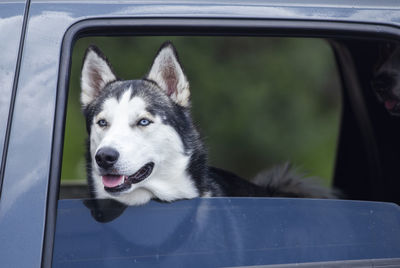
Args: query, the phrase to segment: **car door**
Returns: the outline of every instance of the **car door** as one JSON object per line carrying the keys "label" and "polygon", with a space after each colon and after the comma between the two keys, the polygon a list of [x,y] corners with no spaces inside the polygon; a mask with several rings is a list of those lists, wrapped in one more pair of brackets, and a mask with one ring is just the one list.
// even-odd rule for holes
{"label": "car door", "polygon": [[7,149],[8,133],[9,125],[11,121],[7,119],[12,116],[12,106],[19,70],[20,51],[22,51],[23,36],[21,35],[23,24],[25,5],[25,0],[9,1],[0,3],[0,85],[1,83],[0,92],[0,153],[2,153],[2,157],[0,160],[0,194],[1,192],[2,179],[5,164],[3,160],[5,157]]}

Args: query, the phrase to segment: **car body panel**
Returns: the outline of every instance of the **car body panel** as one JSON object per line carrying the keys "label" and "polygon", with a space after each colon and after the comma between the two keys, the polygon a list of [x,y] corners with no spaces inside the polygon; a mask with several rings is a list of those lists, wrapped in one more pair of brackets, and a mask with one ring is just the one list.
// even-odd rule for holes
{"label": "car body panel", "polygon": [[[60,161],[61,155],[53,159],[55,133],[63,122],[59,121],[57,127],[54,115],[57,107],[57,94],[66,94],[57,91],[58,86],[61,54],[65,33],[71,26],[81,21],[92,19],[118,18],[122,19],[127,18],[132,19],[175,18],[179,24],[179,18],[247,19],[266,22],[274,20],[284,21],[339,22],[358,23],[373,26],[376,33],[380,34],[383,26],[400,27],[400,10],[395,1],[380,1],[379,5],[373,1],[353,2],[349,4],[348,1],[321,1],[317,4],[301,1],[283,3],[279,1],[254,1],[242,3],[238,1],[198,1],[106,1],[39,1],[31,0],[24,44],[12,123],[0,205],[0,236],[2,241],[0,248],[2,264],[6,266],[22,267],[39,266],[42,259],[42,248],[51,248],[53,244],[44,244],[46,228],[55,228],[45,224],[49,206],[55,206],[49,199],[50,172],[59,173],[59,170],[52,170],[52,161]],[[14,253],[17,248],[19,252],[24,252],[24,258],[16,257]],[[5,239],[9,233],[13,234],[12,239]]]}
{"label": "car body panel", "polygon": [[[0,3],[0,52],[1,56],[0,65],[0,91],[1,95],[0,100],[0,154],[3,154],[4,143],[6,132],[9,112],[14,79],[16,70],[21,33],[23,22],[25,5],[25,1],[10,1],[6,3]],[[0,194],[1,192],[1,183],[2,179],[0,177]],[[2,159],[0,159],[0,166],[2,163]]]}

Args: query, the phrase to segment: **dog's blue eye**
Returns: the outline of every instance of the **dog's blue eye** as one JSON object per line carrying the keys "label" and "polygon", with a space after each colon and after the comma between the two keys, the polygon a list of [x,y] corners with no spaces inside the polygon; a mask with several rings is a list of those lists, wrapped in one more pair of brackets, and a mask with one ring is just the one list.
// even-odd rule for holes
{"label": "dog's blue eye", "polygon": [[152,122],[150,120],[146,119],[141,119],[138,123],[138,125],[143,126],[147,126]]}
{"label": "dog's blue eye", "polygon": [[106,127],[108,124],[106,120],[102,119],[101,119],[96,123],[101,127]]}

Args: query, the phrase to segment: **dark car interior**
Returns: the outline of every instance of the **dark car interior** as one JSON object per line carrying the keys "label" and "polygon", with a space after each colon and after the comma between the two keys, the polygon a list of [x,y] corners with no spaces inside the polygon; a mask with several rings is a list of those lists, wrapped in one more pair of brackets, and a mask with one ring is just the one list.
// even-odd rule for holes
{"label": "dark car interior", "polygon": [[[334,185],[343,191],[348,198],[353,199],[395,202],[400,203],[398,190],[400,185],[397,172],[398,163],[399,159],[397,153],[400,143],[398,138],[400,133],[400,119],[397,115],[398,94],[398,69],[390,68],[386,74],[378,73],[379,67],[385,64],[398,65],[400,58],[392,52],[399,48],[396,43],[381,41],[372,41],[336,40],[334,46],[343,84],[343,112],[334,181]],[[385,102],[394,101],[394,107],[385,106]],[[390,51],[383,53],[383,47]]]}

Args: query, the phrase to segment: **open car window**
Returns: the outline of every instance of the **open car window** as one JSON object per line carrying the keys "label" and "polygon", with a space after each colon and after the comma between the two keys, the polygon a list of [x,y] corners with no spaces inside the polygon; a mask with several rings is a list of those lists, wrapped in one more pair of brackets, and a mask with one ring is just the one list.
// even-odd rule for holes
{"label": "open car window", "polygon": [[313,177],[323,185],[329,187],[333,178],[341,112],[340,85],[333,52],[327,41],[320,39],[257,37],[104,37],[82,38],[74,46],[72,62],[61,180],[63,186],[60,197],[72,197],[66,191],[80,195],[79,185],[86,182],[85,140],[87,136],[84,117],[81,111],[80,96],[80,75],[84,53],[89,45],[95,44],[107,55],[116,73],[123,79],[142,78],[148,71],[152,60],[160,45],[167,40],[172,41],[178,51],[180,60],[190,84],[192,115],[207,148],[210,165],[225,169],[251,181],[258,174],[275,166],[291,163],[299,174],[309,177]]}
{"label": "open car window", "polygon": [[[204,267],[209,266],[229,267],[263,265],[283,265],[288,263],[322,265],[389,265],[399,262],[400,253],[395,245],[400,242],[395,226],[398,220],[398,207],[391,204],[341,200],[322,200],[279,198],[199,198],[168,203],[153,201],[143,206],[128,206],[109,199],[100,200],[86,199],[90,196],[85,180],[85,120],[80,111],[79,94],[80,68],[85,49],[93,43],[100,47],[114,64],[116,73],[127,79],[144,77],[149,70],[153,54],[164,40],[172,40],[179,51],[180,61],[190,82],[193,115],[208,148],[210,164],[224,168],[250,180],[266,168],[288,161],[294,163],[300,172],[316,178],[322,185],[338,187],[346,198],[373,200],[381,198],[380,179],[394,167],[394,158],[379,164],[375,162],[385,129],[399,129],[395,124],[387,124],[372,115],[380,114],[388,123],[397,121],[397,95],[384,70],[395,63],[396,43],[370,41],[363,51],[357,50],[359,43],[347,40],[257,37],[95,37],[80,39],[74,48],[67,115],[60,197],[68,200],[59,200],[53,263],[55,267],[81,266],[136,265],[148,268],[155,265]],[[375,54],[371,59],[364,58],[366,52]]]}

